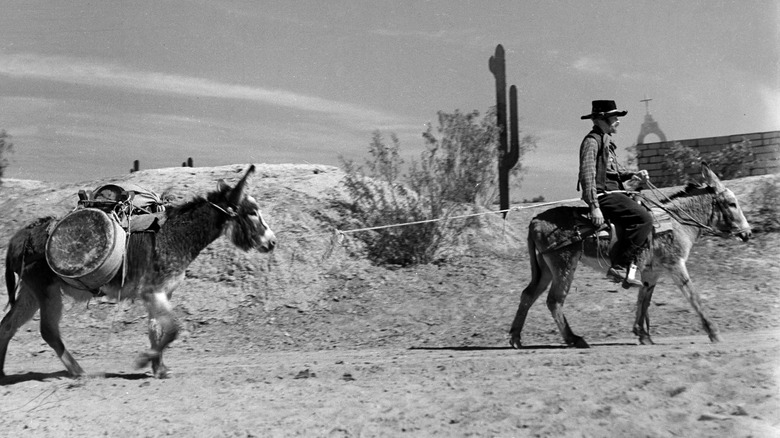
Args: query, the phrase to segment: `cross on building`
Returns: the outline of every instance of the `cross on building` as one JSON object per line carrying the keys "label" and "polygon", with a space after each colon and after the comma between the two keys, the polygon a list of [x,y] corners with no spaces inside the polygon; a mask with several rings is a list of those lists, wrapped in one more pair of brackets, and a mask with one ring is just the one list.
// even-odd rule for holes
{"label": "cross on building", "polygon": [[649,111],[649,103],[652,99],[645,96],[645,98],[639,101],[645,103],[646,109],[646,113],[643,124],[641,126],[640,132],[636,142],[636,144],[641,144],[644,142],[644,138],[649,134],[654,134],[658,136],[661,142],[667,142],[666,137],[658,125],[658,123],[654,120]]}
{"label": "cross on building", "polygon": [[645,98],[641,100],[640,101],[640,102],[644,102],[646,107],[646,114],[648,115],[650,114],[649,109],[649,102],[653,100],[654,99],[649,98],[648,99],[646,95]]}

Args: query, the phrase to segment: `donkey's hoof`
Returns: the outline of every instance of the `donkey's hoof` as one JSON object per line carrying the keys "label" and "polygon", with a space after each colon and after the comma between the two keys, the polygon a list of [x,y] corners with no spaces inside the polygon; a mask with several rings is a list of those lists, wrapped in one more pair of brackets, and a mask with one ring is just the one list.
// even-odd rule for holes
{"label": "donkey's hoof", "polygon": [[515,349],[520,349],[522,346],[521,336],[518,334],[510,333],[510,337],[509,342],[510,346]]}
{"label": "donkey's hoof", "polygon": [[164,365],[161,364],[153,370],[154,377],[158,379],[164,379],[168,377],[169,377],[169,372],[168,368]]}
{"label": "donkey's hoof", "polygon": [[570,341],[568,345],[571,347],[575,348],[584,349],[590,348],[590,346],[584,339],[584,338],[578,336],[576,337],[575,337],[573,341]]}
{"label": "donkey's hoof", "polygon": [[135,364],[134,364],[137,369],[144,368],[148,365],[151,361],[160,357],[160,353],[156,351],[152,350],[147,351],[139,354],[135,360]]}
{"label": "donkey's hoof", "polygon": [[715,333],[713,333],[709,335],[710,341],[713,343],[718,343],[722,340],[719,334]]}
{"label": "donkey's hoof", "polygon": [[69,371],[70,378],[71,377],[75,379],[80,379],[89,377],[88,373],[87,373],[82,370],[83,371],[77,372]]}
{"label": "donkey's hoof", "polygon": [[654,341],[652,340],[650,336],[640,336],[639,341],[641,345],[654,345]]}

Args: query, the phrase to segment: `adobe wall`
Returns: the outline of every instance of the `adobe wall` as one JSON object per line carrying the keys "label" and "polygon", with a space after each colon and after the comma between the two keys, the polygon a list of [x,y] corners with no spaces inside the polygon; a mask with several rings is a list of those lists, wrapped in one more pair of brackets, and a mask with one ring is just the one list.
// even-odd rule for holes
{"label": "adobe wall", "polygon": [[755,159],[751,166],[750,175],[758,175],[780,173],[780,131],[765,132],[683,140],[640,144],[636,145],[638,168],[648,170],[652,181],[665,181],[667,176],[664,155],[674,143],[678,142],[683,145],[697,150],[703,155],[718,151],[727,146],[741,142],[746,139],[750,141],[750,145]]}

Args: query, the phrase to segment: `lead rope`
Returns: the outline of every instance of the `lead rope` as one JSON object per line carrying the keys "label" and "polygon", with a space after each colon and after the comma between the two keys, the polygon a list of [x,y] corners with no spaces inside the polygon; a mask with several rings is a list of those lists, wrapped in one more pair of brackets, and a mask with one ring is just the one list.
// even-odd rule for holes
{"label": "lead rope", "polygon": [[227,210],[212,202],[209,202],[209,204],[218,210],[224,213],[231,218],[237,217],[237,213],[232,209],[234,208],[230,207],[229,206]]}

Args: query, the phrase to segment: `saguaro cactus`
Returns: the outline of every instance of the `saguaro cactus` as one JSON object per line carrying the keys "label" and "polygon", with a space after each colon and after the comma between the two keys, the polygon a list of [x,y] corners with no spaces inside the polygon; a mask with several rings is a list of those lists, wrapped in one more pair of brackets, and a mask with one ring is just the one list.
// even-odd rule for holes
{"label": "saguaro cactus", "polygon": [[499,44],[496,48],[494,56],[490,56],[489,67],[496,80],[497,124],[499,131],[498,161],[499,183],[499,192],[500,210],[507,210],[509,206],[509,172],[516,165],[519,158],[519,141],[517,115],[517,90],[513,84],[510,88],[510,119],[512,123],[510,127],[511,133],[510,144],[507,143],[506,93],[506,81],[504,48]]}

